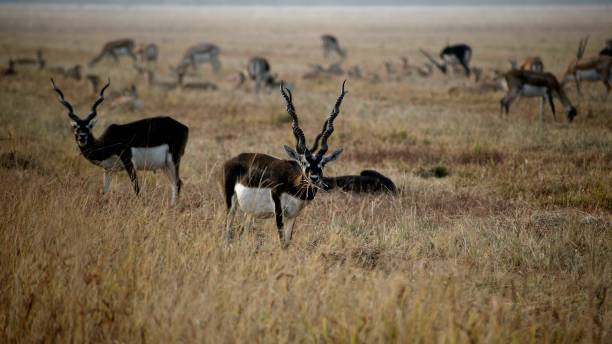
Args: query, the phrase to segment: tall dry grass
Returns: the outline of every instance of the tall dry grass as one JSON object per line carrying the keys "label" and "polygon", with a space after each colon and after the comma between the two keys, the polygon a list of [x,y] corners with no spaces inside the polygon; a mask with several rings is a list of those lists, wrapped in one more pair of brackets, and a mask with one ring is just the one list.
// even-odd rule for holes
{"label": "tall dry grass", "polygon": [[[293,142],[281,97],[276,92],[258,97],[243,91],[231,91],[225,76],[242,67],[249,55],[268,55],[276,71],[296,84],[295,105],[310,139],[335,101],[340,79],[300,80],[309,63],[322,61],[318,38],[322,32],[336,32],[349,51],[348,64],[361,64],[369,72],[382,73],[384,59],[404,55],[419,62],[418,46],[435,51],[448,39],[466,41],[475,47],[475,65],[505,67],[507,57],[540,54],[549,68],[559,74],[574,52],[578,37],[590,32],[592,53],[609,33],[610,8],[450,9],[212,9],[146,8],[126,9],[24,8],[3,6],[0,12],[0,39],[3,59],[44,48],[50,64],[85,63],[106,39],[125,36],[158,42],[163,57],[158,70],[164,73],[190,43],[207,39],[223,48],[224,75],[216,79],[222,89],[215,93],[164,92],[147,88],[143,80],[136,79],[146,106],[140,114],[101,105],[97,133],[111,122],[125,122],[153,114],[170,114],[190,126],[190,139],[181,171],[186,185],[178,208],[169,208],[169,184],[162,174],[141,173],[143,197],[134,197],[126,177],[118,174],[107,196],[101,196],[102,172],[79,156],[64,111],[52,92],[46,72],[23,70],[13,78],[0,80],[0,341],[5,342],[496,342],[609,342],[611,338],[612,226],[612,106],[601,99],[602,85],[593,85],[579,104],[580,115],[572,125],[547,117],[545,124],[537,124],[537,101],[523,100],[515,105],[508,121],[497,119],[499,93],[475,91],[475,85],[461,79],[411,77],[399,82],[352,80],[330,145],[345,148],[345,155],[326,170],[327,175],[354,173],[374,167],[394,179],[402,191],[398,197],[320,194],[299,218],[291,248],[281,251],[272,221],[262,221],[228,247],[223,245],[224,206],[217,185],[218,168],[226,158],[246,150],[282,155],[281,144]],[[62,88],[79,109],[86,109],[93,98],[85,83],[59,79]],[[111,75],[114,89],[130,84],[136,76],[125,61],[119,68],[105,63],[93,72]],[[442,167],[450,173],[446,178],[427,177],[425,171]]]}

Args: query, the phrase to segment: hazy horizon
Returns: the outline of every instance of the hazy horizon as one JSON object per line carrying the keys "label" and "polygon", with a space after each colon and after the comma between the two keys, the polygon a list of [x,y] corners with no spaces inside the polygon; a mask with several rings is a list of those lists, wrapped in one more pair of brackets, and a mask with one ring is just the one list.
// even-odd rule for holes
{"label": "hazy horizon", "polygon": [[250,6],[254,5],[271,6],[462,6],[485,5],[500,6],[557,5],[612,5],[612,0],[588,0],[584,1],[568,0],[517,0],[513,1],[505,0],[433,0],[429,1],[423,0],[385,0],[381,1],[363,0],[336,0],[332,1],[318,0],[307,1],[305,0],[0,0],[0,4],[48,4],[103,5],[204,5],[227,6]]}

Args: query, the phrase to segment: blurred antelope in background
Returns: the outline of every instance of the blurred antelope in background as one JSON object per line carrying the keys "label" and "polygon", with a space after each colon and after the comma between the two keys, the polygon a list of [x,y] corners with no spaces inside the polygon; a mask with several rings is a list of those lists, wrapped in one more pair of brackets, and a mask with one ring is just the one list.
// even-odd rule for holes
{"label": "blurred antelope in background", "polygon": [[119,57],[123,55],[128,56],[135,62],[137,61],[137,57],[134,51],[134,47],[135,45],[133,39],[120,39],[118,40],[110,41],[105,44],[99,54],[94,57],[89,63],[89,67],[94,67],[98,63],[104,58],[108,57],[112,57],[115,63],[119,63]]}
{"label": "blurred antelope in background", "polygon": [[191,66],[194,71],[197,70],[197,65],[199,64],[210,63],[212,66],[214,74],[220,72],[221,67],[221,63],[219,60],[220,48],[214,44],[208,43],[203,43],[190,47],[184,54],[176,68],[178,70],[187,66]]}
{"label": "blurred antelope in background", "polygon": [[542,72],[544,71],[544,66],[543,62],[541,58],[537,56],[533,57],[530,57],[526,58],[520,66],[518,66],[516,60],[509,60],[509,61],[511,65],[512,69],[527,70]]}
{"label": "blurred antelope in background", "polygon": [[471,72],[470,67],[470,63],[472,56],[472,51],[471,47],[465,44],[457,44],[455,45],[448,45],[439,53],[440,61],[434,58],[424,50],[420,48],[420,52],[443,73],[447,75],[448,67],[454,67],[459,66],[464,70],[465,75],[469,77]]}
{"label": "blurred antelope in background", "polygon": [[[243,153],[225,162],[223,166],[223,177],[221,182],[228,211],[226,233],[228,242],[232,237],[232,222],[238,207],[243,211],[253,216],[261,218],[275,217],[278,234],[282,248],[287,248],[291,240],[295,219],[309,202],[313,200],[318,190],[327,188],[323,181],[323,171],[326,165],[340,156],[342,149],[337,150],[326,156],[329,138],[334,131],[333,122],[340,112],[340,106],[346,93],[343,82],[341,92],[329,117],[325,122],[322,130],[317,136],[311,149],[307,148],[304,134],[298,123],[298,116],[293,105],[291,91],[286,89],[281,82],[281,93],[287,103],[287,110],[292,120],[293,134],[296,140],[295,150],[285,144],[284,148],[291,160],[286,160],[259,153]],[[319,141],[322,142],[319,150]]]}
{"label": "blurred antelope in background", "polygon": [[46,64],[46,60],[44,59],[42,50],[38,49],[36,53],[36,57],[34,58],[25,57],[19,58],[14,59],[15,64],[18,65],[37,65],[39,69],[44,69],[44,68]]}
{"label": "blurred antelope in background", "polygon": [[244,72],[240,72],[238,87],[239,87],[248,79],[255,82],[255,93],[259,93],[262,86],[268,89],[277,88],[280,84],[280,82],[276,80],[276,75],[271,73],[271,66],[267,59],[262,57],[253,57],[248,62],[246,70],[246,77]]}
{"label": "blurred antelope in background", "polygon": [[325,34],[321,36],[323,52],[325,58],[327,58],[333,53],[337,54],[343,60],[346,56],[346,51],[340,47],[338,39],[334,36],[330,34]]}
{"label": "blurred antelope in background", "polygon": [[150,43],[146,45],[141,44],[139,48],[136,50],[136,54],[140,57],[140,62],[147,65],[156,63],[158,59],[159,54],[159,50],[158,46],[154,43]]}
{"label": "blurred antelope in background", "polygon": [[576,88],[579,95],[581,95],[581,81],[586,81],[593,82],[602,81],[606,89],[606,97],[610,93],[611,87],[610,83],[611,79],[612,57],[605,55],[600,55],[587,58],[583,58],[587,43],[588,43],[588,37],[580,40],[577,52],[576,57],[568,66],[562,80],[563,85],[571,81],[575,82]]}
{"label": "blurred antelope in background", "polygon": [[163,169],[170,179],[172,188],[172,197],[171,204],[175,205],[182,186],[182,182],[179,176],[179,168],[188,138],[188,128],[184,125],[170,117],[152,117],[125,124],[110,124],[100,137],[96,138],[92,135],[92,130],[96,122],[97,108],[104,100],[104,92],[110,86],[110,81],[103,87],[98,98],[93,104],[90,112],[85,118],[81,118],[76,115],[71,104],[64,97],[62,92],[51,79],[54,91],[59,95],[60,103],[66,107],[72,126],[74,135],[82,155],[90,162],[104,169],[103,193],[106,194],[110,189],[111,174],[115,172],[125,170],[131,179],[134,191],[138,195],[140,191],[136,170],[154,170]]}
{"label": "blurred antelope in background", "polygon": [[49,70],[52,73],[61,75],[65,78],[72,79],[79,81],[83,78],[82,77],[81,71],[82,69],[81,65],[77,64],[72,67],[68,68],[66,68],[62,66],[58,66],[50,67]]}
{"label": "blurred antelope in background", "polygon": [[557,96],[565,108],[567,118],[570,123],[577,115],[576,109],[572,104],[561,85],[553,74],[526,70],[511,70],[504,75],[507,91],[506,95],[500,100],[500,117],[504,112],[507,116],[511,105],[519,96],[528,97],[542,97],[540,109],[540,119],[543,123],[545,102],[549,103],[555,120],[556,120],[554,103],[552,98]]}
{"label": "blurred antelope in background", "polygon": [[599,52],[599,55],[603,55],[612,57],[612,39],[608,39],[606,42],[606,46]]}

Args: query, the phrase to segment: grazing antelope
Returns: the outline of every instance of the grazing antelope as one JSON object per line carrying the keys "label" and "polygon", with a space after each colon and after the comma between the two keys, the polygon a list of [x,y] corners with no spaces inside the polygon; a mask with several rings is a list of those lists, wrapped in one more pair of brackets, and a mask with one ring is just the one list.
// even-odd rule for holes
{"label": "grazing antelope", "polygon": [[576,59],[569,64],[562,80],[564,86],[567,82],[574,81],[577,89],[578,95],[581,95],[581,81],[602,81],[606,89],[606,96],[610,93],[611,87],[610,82],[612,79],[611,75],[612,65],[612,57],[605,55],[601,55],[587,58],[583,58],[586,47],[588,41],[588,37],[580,40],[578,50],[576,55]]}
{"label": "grazing antelope", "polygon": [[324,57],[327,58],[330,56],[330,53],[336,53],[340,58],[344,59],[346,56],[346,51],[340,47],[338,39],[334,36],[329,34],[325,34],[321,36]]}
{"label": "grazing antelope", "polygon": [[500,102],[501,107],[500,112],[500,117],[504,112],[507,116],[511,105],[519,96],[530,97],[542,97],[540,109],[540,120],[543,121],[543,117],[545,102],[549,102],[555,121],[555,109],[553,101],[554,96],[558,97],[565,108],[567,118],[570,123],[577,114],[576,108],[572,104],[556,77],[552,73],[537,72],[525,70],[512,70],[503,75],[507,86],[507,92]]}
{"label": "grazing antelope", "polygon": [[81,69],[83,68],[78,64],[72,67],[68,68],[63,68],[65,67],[61,66],[50,67],[49,70],[52,73],[59,74],[63,76],[65,78],[69,78],[74,79],[79,82],[82,78]]}
{"label": "grazing antelope", "polygon": [[194,71],[196,70],[198,64],[209,63],[211,64],[214,72],[217,73],[221,70],[221,64],[219,60],[220,48],[214,44],[206,43],[202,43],[191,47],[186,51],[178,65],[176,69],[180,69],[190,65]]}
{"label": "grazing antelope", "polygon": [[397,188],[391,179],[374,170],[364,170],[358,175],[352,175],[332,177],[324,177],[323,179],[324,183],[328,186],[327,190],[340,189],[345,192],[364,193],[386,193],[397,194]]}
{"label": "grazing antelope", "polygon": [[[287,89],[281,83],[281,93],[287,103],[287,111],[292,120],[293,134],[296,140],[295,150],[284,144],[285,150],[291,159],[286,160],[259,153],[243,153],[225,162],[223,168],[223,178],[221,182],[223,188],[228,211],[227,226],[227,240],[231,240],[232,234],[231,225],[237,208],[256,217],[266,218],[274,216],[280,241],[282,248],[287,248],[291,240],[293,227],[296,218],[307,204],[313,200],[319,188],[324,189],[327,187],[323,182],[323,171],[327,163],[337,159],[342,154],[342,149],[337,150],[329,155],[325,156],[328,149],[328,140],[334,130],[333,123],[340,112],[340,105],[345,95],[344,82],[342,86],[342,90],[329,117],[325,122],[322,131],[317,136],[311,149],[307,148],[304,134],[298,123],[298,118],[293,104],[291,91]],[[318,147],[321,140],[321,148],[317,151]]]}
{"label": "grazing antelope", "polygon": [[146,45],[141,44],[139,48],[136,50],[136,54],[140,57],[140,62],[147,64],[152,64],[156,63],[158,58],[159,52],[158,46],[154,43],[150,43]]}
{"label": "grazing antelope", "polygon": [[68,109],[68,115],[71,121],[76,141],[83,156],[92,163],[104,169],[103,194],[107,193],[110,186],[111,173],[125,170],[131,179],[135,193],[139,194],[140,190],[136,170],[154,170],[163,169],[170,178],[172,185],[172,197],[171,204],[175,205],[182,186],[182,182],[179,176],[179,168],[188,138],[188,128],[184,125],[170,117],[152,117],[125,124],[111,124],[100,137],[96,138],[91,134],[96,121],[97,108],[104,100],[104,92],[109,87],[110,81],[103,87],[98,98],[94,103],[89,114],[83,120],[74,113],[73,106],[64,97],[62,92],[51,79],[55,91],[59,96],[60,103]]}
{"label": "grazing antelope", "polygon": [[599,55],[603,55],[612,57],[612,39],[610,39],[606,41],[606,47],[600,51]]}
{"label": "grazing antelope", "polygon": [[133,83],[130,87],[125,90],[115,97],[111,103],[110,108],[112,109],[123,106],[127,105],[127,106],[132,112],[141,110],[144,106],[144,102],[139,98],[136,86]]}
{"label": "grazing antelope", "polygon": [[124,55],[129,56],[135,63],[137,60],[136,54],[134,52],[134,41],[131,39],[121,39],[108,42],[104,45],[100,53],[93,58],[89,63],[89,67],[93,67],[101,60],[106,57],[112,57],[116,64],[119,62],[119,56]]}
{"label": "grazing antelope", "polygon": [[541,58],[537,56],[533,57],[530,57],[526,58],[520,66],[517,65],[516,60],[509,60],[509,61],[511,65],[512,69],[529,70],[533,71],[542,72],[544,71],[544,67],[543,62]]}
{"label": "grazing antelope", "polygon": [[245,82],[247,78],[255,82],[255,93],[258,94],[262,86],[271,89],[278,87],[280,84],[280,82],[276,80],[276,75],[271,73],[271,69],[270,64],[267,59],[260,57],[252,57],[248,62],[245,76],[243,72],[240,72],[238,88]]}
{"label": "grazing antelope", "polygon": [[46,61],[43,57],[43,52],[39,48],[36,53],[36,58],[18,58],[14,60],[16,65],[38,65],[39,69],[44,69],[45,65],[46,65]]}
{"label": "grazing antelope", "polygon": [[471,47],[465,44],[448,45],[441,51],[439,55],[442,61],[440,62],[432,57],[432,56],[422,49],[419,51],[443,73],[447,75],[448,66],[454,67],[460,65],[464,71],[466,76],[470,76],[471,71],[469,66],[472,55],[472,51]]}

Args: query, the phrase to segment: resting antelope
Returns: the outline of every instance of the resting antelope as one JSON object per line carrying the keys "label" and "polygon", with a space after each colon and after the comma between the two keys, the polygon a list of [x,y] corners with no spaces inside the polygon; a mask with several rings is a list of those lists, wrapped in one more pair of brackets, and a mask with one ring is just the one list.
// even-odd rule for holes
{"label": "resting antelope", "polygon": [[[337,159],[341,155],[342,149],[337,150],[326,156],[328,148],[328,140],[334,130],[333,123],[340,112],[340,105],[346,93],[343,82],[341,92],[329,117],[325,122],[322,131],[317,136],[311,149],[307,148],[304,134],[298,123],[298,116],[293,105],[291,92],[281,82],[281,93],[287,103],[287,111],[291,117],[293,131],[296,141],[295,149],[284,144],[285,150],[291,159],[286,160],[259,153],[243,153],[225,162],[223,168],[223,178],[221,182],[223,188],[228,211],[227,226],[227,240],[232,239],[232,222],[238,206],[243,211],[257,217],[265,218],[274,216],[280,241],[282,247],[287,248],[291,240],[293,227],[296,218],[307,204],[313,200],[319,188],[325,189],[327,185],[323,184],[323,171],[327,163]],[[318,147],[321,140],[321,148],[317,151]]]}
{"label": "resting antelope", "polygon": [[543,117],[545,102],[548,101],[555,119],[555,109],[553,101],[553,97],[558,97],[565,108],[567,118],[570,123],[578,113],[555,76],[550,73],[537,72],[524,70],[511,70],[504,75],[507,88],[507,92],[500,102],[501,107],[500,112],[501,116],[504,111],[507,116],[511,105],[519,96],[530,97],[542,97],[540,109],[540,120],[543,121]]}
{"label": "resting antelope", "polygon": [[190,65],[194,71],[196,70],[198,64],[209,63],[211,64],[214,72],[217,73],[221,70],[221,64],[219,60],[220,48],[214,44],[206,43],[202,43],[191,47],[186,51],[181,60],[176,68],[177,70],[185,67]]}
{"label": "resting antelope", "polygon": [[397,188],[391,179],[374,170],[364,170],[358,175],[351,175],[332,177],[325,177],[323,178],[328,190],[339,189],[346,192],[361,193],[386,193],[397,194]]}
{"label": "resting antelope", "polygon": [[334,36],[329,34],[325,34],[321,36],[322,46],[325,59],[326,58],[330,57],[330,53],[336,53],[340,58],[344,59],[346,56],[346,51],[340,47],[338,39]]}
{"label": "resting antelope", "polygon": [[111,124],[100,137],[96,138],[91,134],[96,121],[97,108],[104,100],[104,92],[109,87],[110,81],[103,87],[98,98],[94,103],[89,114],[83,120],[74,113],[73,106],[64,97],[62,92],[51,79],[55,91],[59,96],[60,103],[67,108],[76,141],[83,156],[92,163],[104,169],[103,188],[103,194],[107,193],[110,186],[111,174],[118,171],[125,170],[132,181],[134,191],[138,196],[140,189],[136,170],[154,170],[163,169],[171,180],[172,194],[171,204],[175,205],[182,186],[182,182],[179,175],[179,168],[188,138],[188,127],[169,117],[152,117],[125,124]]}
{"label": "resting antelope", "polygon": [[442,61],[440,62],[434,58],[421,48],[420,52],[438,68],[442,73],[447,74],[448,66],[454,67],[460,65],[464,71],[466,76],[470,76],[471,71],[469,66],[472,55],[472,51],[471,47],[465,44],[448,45],[441,51],[439,55]]}
{"label": "resting antelope", "polygon": [[43,57],[43,52],[39,49],[36,53],[36,58],[31,58],[27,57],[21,58],[17,58],[14,60],[16,65],[38,65],[39,70],[40,69],[44,69],[45,65],[46,65],[46,61]]}
{"label": "resting antelope", "polygon": [[89,67],[93,67],[101,60],[106,57],[112,57],[116,64],[119,62],[119,56],[124,55],[128,56],[135,62],[138,60],[134,51],[134,41],[131,39],[120,39],[118,40],[110,41],[105,44],[99,54],[94,57],[89,63]]}
{"label": "resting antelope", "polygon": [[571,62],[567,68],[561,83],[564,85],[568,82],[573,81],[575,82],[578,94],[581,95],[581,81],[602,81],[606,89],[606,96],[608,95],[611,89],[610,81],[612,80],[611,74],[612,66],[612,57],[605,55],[601,55],[587,58],[583,58],[586,47],[588,41],[588,37],[580,41],[578,50],[576,55],[576,59]]}

